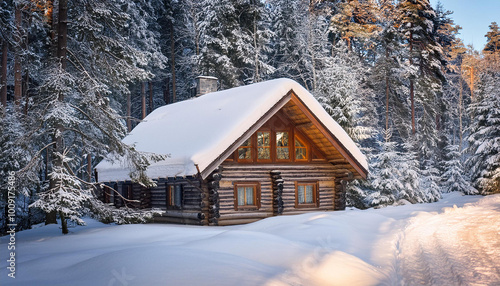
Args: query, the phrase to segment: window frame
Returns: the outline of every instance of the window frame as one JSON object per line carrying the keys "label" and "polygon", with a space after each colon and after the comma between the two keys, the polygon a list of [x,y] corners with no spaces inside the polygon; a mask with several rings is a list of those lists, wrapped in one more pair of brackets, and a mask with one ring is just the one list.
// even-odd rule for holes
{"label": "window frame", "polygon": [[[244,145],[246,146],[241,145],[237,148],[236,153],[236,158],[238,162],[253,162],[254,160],[255,154],[254,156],[255,142],[254,135],[253,135],[243,142],[245,143],[249,141],[250,143],[250,145]],[[250,149],[250,158],[248,159],[243,158],[239,158],[239,150],[244,148],[246,149]]]}
{"label": "window frame", "polygon": [[[235,211],[243,211],[256,210],[260,209],[261,205],[261,192],[260,183],[258,182],[236,182],[232,185],[234,185],[233,193],[234,197],[234,207]],[[241,187],[253,187],[254,189],[254,196],[253,194],[254,204],[252,205],[238,205],[238,188]]]}
{"label": "window frame", "polygon": [[[289,143],[293,143],[294,146],[294,140],[293,142],[294,137],[293,132],[289,129],[279,129],[272,132],[274,136],[274,150],[272,150],[273,153],[275,157],[275,162],[292,162],[292,159],[294,156],[291,146],[292,144]],[[277,136],[280,132],[284,133],[284,132],[288,133],[288,159],[279,159],[278,156],[278,148],[285,148],[283,147],[278,147],[278,141]]]}
{"label": "window frame", "polygon": [[[319,207],[319,182],[317,181],[295,181],[295,208],[315,208]],[[313,186],[313,203],[299,203],[299,201],[298,190],[299,186]],[[305,194],[304,192],[304,196],[305,198]]]}
{"label": "window frame", "polygon": [[[252,137],[255,137],[255,156],[256,162],[266,162],[268,163],[273,162],[273,133],[271,129],[263,129],[256,131]],[[269,159],[259,159],[259,154],[258,149],[264,147],[259,147],[258,144],[258,133],[260,132],[265,133],[269,133]]]}
{"label": "window frame", "polygon": [[[183,186],[182,184],[169,184],[167,185],[166,186],[166,209],[182,209],[184,205]],[[175,188],[179,186],[180,201],[180,205],[176,205],[175,202]],[[171,195],[174,194],[174,196]]]}
{"label": "window frame", "polygon": [[[294,136],[293,147],[294,153],[293,151],[294,158],[294,162],[309,162],[311,157],[311,149],[309,145],[306,140],[305,140],[295,132]],[[301,143],[305,147],[298,147],[300,148],[304,148],[306,151],[306,158],[304,159],[297,159],[297,150],[296,143],[297,141]]]}

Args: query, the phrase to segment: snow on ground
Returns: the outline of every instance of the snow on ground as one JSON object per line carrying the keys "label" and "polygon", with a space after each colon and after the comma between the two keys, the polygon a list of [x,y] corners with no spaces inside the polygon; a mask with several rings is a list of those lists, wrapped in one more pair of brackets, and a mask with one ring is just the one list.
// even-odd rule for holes
{"label": "snow on ground", "polygon": [[6,257],[7,237],[1,237],[0,285],[266,285],[270,286],[293,285],[500,285],[500,195],[486,196],[462,196],[458,193],[446,194],[438,203],[399,206],[375,210],[348,210],[344,212],[318,212],[304,215],[273,217],[252,224],[226,227],[202,227],[154,224],[142,225],[105,225],[87,218],[88,226],[72,228],[67,236],[62,236],[58,225],[43,226],[16,234],[16,279],[8,278]]}

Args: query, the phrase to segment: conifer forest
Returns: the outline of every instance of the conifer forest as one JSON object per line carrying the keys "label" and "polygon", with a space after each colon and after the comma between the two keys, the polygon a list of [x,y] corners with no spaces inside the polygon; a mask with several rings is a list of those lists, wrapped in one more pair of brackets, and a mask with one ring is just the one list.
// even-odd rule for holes
{"label": "conifer forest", "polygon": [[109,207],[97,198],[95,191],[97,184],[93,167],[109,154],[125,157],[133,170],[133,179],[146,185],[154,183],[144,176],[144,170],[155,158],[147,157],[121,141],[131,129],[156,108],[192,98],[195,77],[202,75],[217,77],[220,90],[283,77],[293,79],[306,88],[355,141],[369,160],[369,178],[349,183],[347,195],[348,205],[362,209],[397,204],[435,202],[445,193],[456,191],[469,195],[478,194],[486,195],[500,192],[500,28],[496,22],[490,24],[485,47],[466,46],[459,37],[461,28],[451,17],[452,13],[439,3],[435,8],[425,0],[74,0],[2,0],[0,4],[0,201],[1,233],[7,230],[7,205],[15,203],[17,230],[27,229],[39,222],[56,223],[56,219],[83,224],[82,216],[93,215],[103,221],[124,223],[146,221],[151,213]]}

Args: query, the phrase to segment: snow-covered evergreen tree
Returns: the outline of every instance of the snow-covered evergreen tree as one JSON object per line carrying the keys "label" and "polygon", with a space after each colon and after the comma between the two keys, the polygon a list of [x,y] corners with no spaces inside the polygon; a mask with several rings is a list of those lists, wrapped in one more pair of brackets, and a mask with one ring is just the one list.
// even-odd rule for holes
{"label": "snow-covered evergreen tree", "polygon": [[477,193],[477,190],[471,187],[467,173],[461,161],[461,154],[459,151],[459,145],[450,145],[446,147],[447,156],[446,154],[447,159],[444,163],[444,167],[445,171],[442,177],[442,183],[441,183],[443,192],[453,192],[455,191],[470,195]]}
{"label": "snow-covered evergreen tree", "polygon": [[[140,155],[131,147],[120,142],[126,132],[122,118],[118,113],[119,103],[129,91],[129,83],[136,81],[145,81],[151,78],[151,61],[156,60],[159,65],[163,58],[158,52],[154,39],[155,35],[148,32],[147,24],[132,2],[126,3],[122,1],[108,0],[109,1],[73,2],[59,1],[58,18],[60,22],[58,26],[57,57],[46,57],[46,69],[39,76],[42,82],[32,113],[42,121],[42,132],[34,133],[35,140],[45,140],[49,137],[49,185],[32,205],[53,214],[59,213],[63,227],[63,233],[67,232],[65,217],[80,223],[79,217],[95,197],[91,192],[92,186],[91,174],[85,172],[89,157],[94,161],[113,152],[129,158],[133,170],[137,170],[131,174],[134,179],[145,184],[152,183],[142,174],[149,162],[149,158]],[[55,216],[48,216],[48,222],[55,222]]]}
{"label": "snow-covered evergreen tree", "polygon": [[359,141],[368,138],[372,135],[373,129],[368,123],[367,116],[367,110],[373,98],[371,91],[364,86],[364,82],[365,78],[363,69],[365,68],[354,53],[348,51],[344,43],[340,41],[335,48],[333,57],[325,57],[324,66],[318,73],[318,82],[317,87],[313,92],[318,100],[329,114],[338,122],[355,141]]}
{"label": "snow-covered evergreen tree", "polygon": [[273,49],[275,54],[273,60],[273,65],[276,69],[275,75],[278,77],[287,77],[297,81],[311,91],[312,85],[312,72],[309,65],[310,59],[306,58],[307,52],[306,52],[308,44],[307,39],[311,32],[310,19],[308,16],[308,7],[306,1],[300,0],[270,0],[269,4],[271,8],[272,21],[273,25],[272,28],[275,34],[273,42]]}
{"label": "snow-covered evergreen tree", "polygon": [[235,0],[225,1],[203,0],[200,4],[201,10],[197,25],[200,32],[199,68],[203,74],[216,76],[220,80],[221,88],[228,88],[251,82],[259,81],[261,77],[269,74],[273,71],[273,67],[267,63],[268,46],[272,34],[267,18],[267,11],[263,3],[256,1]]}
{"label": "snow-covered evergreen tree", "polygon": [[399,198],[404,199],[413,203],[419,203],[423,202],[422,196],[420,194],[420,187],[419,183],[420,173],[419,165],[417,155],[413,148],[413,144],[409,142],[405,142],[401,147],[401,155],[399,168],[401,172],[401,180],[403,184],[403,188],[399,194]]}
{"label": "snow-covered evergreen tree", "polygon": [[473,101],[468,110],[472,120],[471,124],[468,130],[470,134],[468,138],[469,146],[467,150],[470,156],[466,163],[467,167],[470,171],[474,187],[478,189],[481,194],[500,193],[500,67],[491,69],[487,70],[482,74],[477,98]]}
{"label": "snow-covered evergreen tree", "polygon": [[[6,108],[0,107],[0,146],[2,146],[0,153],[0,206],[2,221],[0,232],[7,228],[8,221],[5,217],[8,199],[8,182],[11,172],[15,173],[14,180],[13,191],[15,195],[16,207],[16,214],[14,223],[18,224],[17,229],[23,229],[31,227],[31,221],[33,217],[28,208],[29,205],[36,195],[35,191],[40,183],[38,173],[41,169],[40,158],[33,154],[34,147],[31,141],[24,139],[28,129],[21,113],[17,112],[13,104],[9,104]],[[33,224],[39,221],[33,220]]]}
{"label": "snow-covered evergreen tree", "polygon": [[385,140],[379,143],[380,144],[380,148],[371,167],[372,172],[371,177],[371,185],[374,190],[366,198],[366,200],[370,206],[387,205],[392,205],[399,199],[401,191],[405,189],[405,187],[401,181],[402,177],[402,170],[400,169],[401,157],[397,149],[397,143],[389,141],[390,139],[390,134],[385,134]]}

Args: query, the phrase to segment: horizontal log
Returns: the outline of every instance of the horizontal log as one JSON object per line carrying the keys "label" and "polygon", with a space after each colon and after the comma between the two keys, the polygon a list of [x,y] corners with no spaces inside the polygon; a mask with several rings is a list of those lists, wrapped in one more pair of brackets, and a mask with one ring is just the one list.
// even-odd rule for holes
{"label": "horizontal log", "polygon": [[261,220],[258,218],[256,219],[245,219],[227,220],[219,220],[218,225],[221,226],[238,225],[251,223]]}
{"label": "horizontal log", "polygon": [[204,214],[200,212],[190,212],[174,211],[170,211],[170,210],[161,214],[161,217],[176,218],[190,219],[195,220],[199,220],[203,218],[204,218]]}
{"label": "horizontal log", "polygon": [[154,223],[169,223],[180,224],[199,225],[203,225],[203,220],[195,219],[182,218],[172,217],[154,217],[153,220]]}

